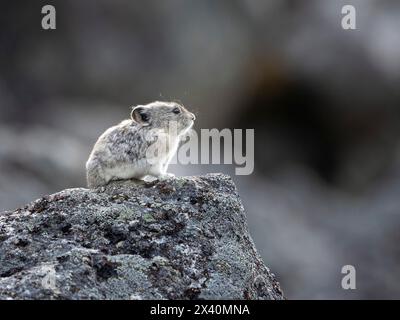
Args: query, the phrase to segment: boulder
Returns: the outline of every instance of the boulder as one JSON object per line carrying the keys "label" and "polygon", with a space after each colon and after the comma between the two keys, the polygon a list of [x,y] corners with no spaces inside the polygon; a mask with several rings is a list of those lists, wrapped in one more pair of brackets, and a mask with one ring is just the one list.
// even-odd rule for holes
{"label": "boulder", "polygon": [[263,262],[255,247],[248,230],[244,209],[232,179],[228,176],[220,174],[208,174],[203,176],[179,177],[161,181],[143,182],[130,180],[113,182],[105,187],[93,190],[82,188],[67,189],[55,194],[46,196],[14,211],[0,213],[0,299],[283,299],[283,294],[273,275]]}

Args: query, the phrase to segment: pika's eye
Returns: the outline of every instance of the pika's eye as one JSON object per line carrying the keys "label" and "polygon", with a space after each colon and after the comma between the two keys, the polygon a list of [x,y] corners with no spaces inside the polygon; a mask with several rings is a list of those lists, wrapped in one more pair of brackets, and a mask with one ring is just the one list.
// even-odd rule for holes
{"label": "pika's eye", "polygon": [[171,111],[175,114],[179,114],[181,112],[180,108],[176,107]]}

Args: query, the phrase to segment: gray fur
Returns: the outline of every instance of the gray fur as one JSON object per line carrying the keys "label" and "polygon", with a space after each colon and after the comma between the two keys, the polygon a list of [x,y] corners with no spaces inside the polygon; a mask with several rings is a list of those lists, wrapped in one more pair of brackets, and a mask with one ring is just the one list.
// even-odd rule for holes
{"label": "gray fur", "polygon": [[[195,119],[194,115],[188,111],[181,105],[174,102],[163,102],[158,101],[134,107],[131,113],[131,119],[123,121],[119,124],[108,129],[100,136],[93,148],[86,165],[88,188],[94,188],[105,185],[112,180],[137,179],[142,179],[146,176],[152,176],[158,178],[167,177],[171,175],[166,172],[170,161],[177,149],[180,139],[191,127]],[[158,149],[156,162],[150,162],[148,158],[150,147]],[[168,131],[172,127],[176,127],[176,135]],[[174,113],[177,107],[181,113]]]}

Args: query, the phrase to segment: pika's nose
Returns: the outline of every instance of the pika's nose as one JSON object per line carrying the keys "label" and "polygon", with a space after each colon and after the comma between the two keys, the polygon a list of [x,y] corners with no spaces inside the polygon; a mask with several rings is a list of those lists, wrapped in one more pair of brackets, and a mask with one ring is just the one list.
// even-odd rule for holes
{"label": "pika's nose", "polygon": [[190,113],[191,119],[194,121],[196,118],[194,114],[192,113]]}

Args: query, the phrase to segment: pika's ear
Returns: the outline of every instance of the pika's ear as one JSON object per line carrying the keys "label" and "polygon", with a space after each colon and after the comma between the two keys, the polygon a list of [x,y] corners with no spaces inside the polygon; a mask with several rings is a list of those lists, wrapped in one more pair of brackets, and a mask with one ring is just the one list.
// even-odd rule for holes
{"label": "pika's ear", "polygon": [[135,106],[137,107],[132,107],[132,110],[130,115],[132,120],[145,126],[149,125],[150,116],[149,116],[148,112],[146,112],[145,108],[141,106]]}

